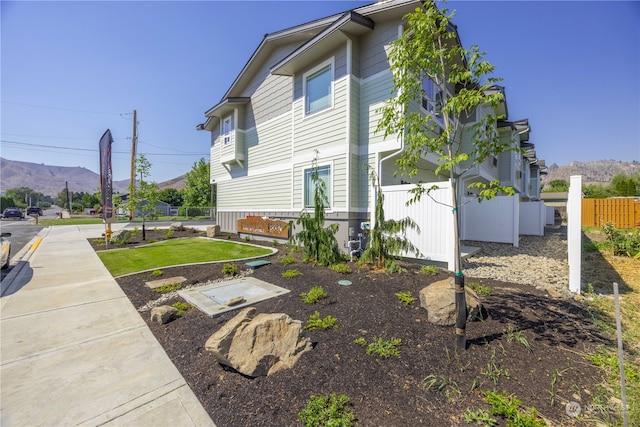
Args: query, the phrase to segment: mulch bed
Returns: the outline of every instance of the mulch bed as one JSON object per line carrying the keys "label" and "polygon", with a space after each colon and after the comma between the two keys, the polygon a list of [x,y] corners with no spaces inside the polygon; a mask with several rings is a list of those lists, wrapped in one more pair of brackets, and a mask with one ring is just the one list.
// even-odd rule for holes
{"label": "mulch bed", "polygon": [[[303,355],[294,367],[267,377],[250,378],[220,364],[204,348],[207,338],[237,314],[236,310],[211,318],[196,309],[165,325],[151,323],[149,311],[140,314],[210,415],[219,427],[246,426],[300,426],[299,414],[312,395],[347,394],[359,426],[434,426],[465,425],[465,410],[491,409],[483,399],[484,393],[491,390],[515,394],[523,403],[523,410],[533,407],[552,425],[591,425],[566,414],[565,403],[578,400],[584,407],[591,403],[604,379],[604,373],[585,360],[584,354],[596,351],[601,344],[614,345],[613,341],[590,323],[588,313],[578,301],[552,298],[533,287],[484,279],[465,278],[467,282],[479,282],[491,288],[492,294],[482,298],[489,315],[487,320],[467,324],[467,350],[456,350],[454,328],[430,325],[418,301],[406,306],[396,297],[395,293],[410,291],[416,298],[421,288],[452,275],[444,271],[432,276],[419,272],[419,264],[401,263],[407,272],[395,274],[377,272],[349,263],[353,272],[345,275],[300,261],[300,253],[292,253],[299,261],[286,267],[279,261],[286,251],[286,246],[279,246],[280,252],[270,257],[271,263],[252,272],[253,277],[289,289],[290,293],[255,304],[258,313],[285,313],[304,323],[315,311],[338,318],[339,328],[307,333],[314,344],[313,350]],[[143,273],[116,279],[134,306],[138,308],[159,297],[144,282],[159,278]],[[220,263],[164,268],[162,277],[185,276],[188,285],[224,278]],[[367,354],[364,348],[353,343],[360,336],[367,340],[401,338],[400,356],[385,359]],[[330,296],[313,305],[303,303],[299,295],[313,286],[322,286]],[[507,331],[520,331],[530,345],[530,350],[512,337]],[[292,279],[283,278],[282,273],[289,269],[299,270],[302,275]],[[163,239],[164,233],[147,230],[147,241]],[[173,237],[191,237],[202,234],[187,230],[174,233]],[[351,280],[352,286],[341,286],[337,282],[342,279]],[[239,271],[247,270],[244,262],[237,262]],[[134,246],[142,243],[138,237],[128,244]],[[500,426],[506,425],[506,420],[496,417]],[[271,242],[251,242],[271,246]]]}

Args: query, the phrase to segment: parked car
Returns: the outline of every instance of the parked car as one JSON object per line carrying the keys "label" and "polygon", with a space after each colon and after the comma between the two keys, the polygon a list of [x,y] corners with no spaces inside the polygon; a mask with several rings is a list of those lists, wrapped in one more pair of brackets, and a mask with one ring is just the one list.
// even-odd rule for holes
{"label": "parked car", "polygon": [[23,219],[24,215],[23,211],[19,208],[14,207],[10,207],[5,209],[3,213],[3,217],[6,218]]}
{"label": "parked car", "polygon": [[36,207],[29,207],[27,210],[27,215],[36,215],[41,216],[43,215],[43,211],[42,208]]}
{"label": "parked car", "polygon": [[1,254],[0,258],[1,268],[4,269],[8,267],[10,259],[11,247],[11,242],[7,238],[11,236],[11,233],[5,232],[0,234],[0,238]]}

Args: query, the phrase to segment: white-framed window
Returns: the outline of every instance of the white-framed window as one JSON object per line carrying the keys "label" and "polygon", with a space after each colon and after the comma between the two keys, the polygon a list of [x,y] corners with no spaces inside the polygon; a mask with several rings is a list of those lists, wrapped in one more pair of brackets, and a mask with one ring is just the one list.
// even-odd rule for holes
{"label": "white-framed window", "polygon": [[333,62],[329,61],[312,70],[304,76],[305,115],[310,115],[328,108],[332,107],[332,92],[333,70]]}
{"label": "white-framed window", "polygon": [[442,113],[442,91],[431,78],[425,78],[422,85],[424,92],[424,96],[422,100],[422,108],[431,114],[435,121],[441,125],[444,125],[444,121]]}
{"label": "white-framed window", "polygon": [[233,117],[234,116],[230,115],[223,119],[222,126],[222,134],[223,142],[226,144],[230,142],[230,135],[234,129]]}
{"label": "white-framed window", "polygon": [[304,169],[304,208],[311,208],[315,206],[314,199],[315,195],[316,185],[318,185],[321,180],[324,184],[326,200],[325,201],[325,208],[330,207],[331,199],[331,180],[330,178],[331,168],[328,164],[323,166],[318,166],[317,171],[318,181],[314,181],[313,174],[316,168]]}

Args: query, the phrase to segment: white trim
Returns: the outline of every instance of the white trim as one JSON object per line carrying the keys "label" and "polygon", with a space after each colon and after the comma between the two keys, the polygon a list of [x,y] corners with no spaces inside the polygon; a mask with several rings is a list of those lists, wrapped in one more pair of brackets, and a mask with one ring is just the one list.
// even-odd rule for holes
{"label": "white trim", "polygon": [[[333,110],[335,103],[335,56],[332,57],[309,70],[303,74],[302,83],[302,89],[303,93],[302,100],[303,104],[302,113],[302,120],[309,118],[326,111]],[[327,66],[330,66],[331,79],[330,88],[330,106],[314,112],[309,114],[307,112],[307,78],[312,75],[320,71]]]}

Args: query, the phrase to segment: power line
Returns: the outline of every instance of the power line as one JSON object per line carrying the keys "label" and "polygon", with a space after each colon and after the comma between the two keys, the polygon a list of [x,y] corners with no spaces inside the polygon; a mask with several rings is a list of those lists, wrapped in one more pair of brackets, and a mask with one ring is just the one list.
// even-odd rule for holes
{"label": "power line", "polygon": [[[99,152],[99,150],[97,149],[66,147],[49,145],[28,143],[1,139],[0,142],[10,144],[32,147],[39,147],[52,149],[65,150],[78,151]],[[184,156],[205,155],[202,153],[145,153],[146,155],[163,156]],[[113,151],[114,154],[128,154],[130,151]]]}
{"label": "power line", "polygon": [[73,109],[58,107],[47,106],[31,104],[14,102],[8,101],[2,101],[2,103],[7,104],[26,106],[36,108],[40,108],[57,110],[75,112],[94,114],[112,115],[121,116],[123,113],[101,112],[85,110]]}

